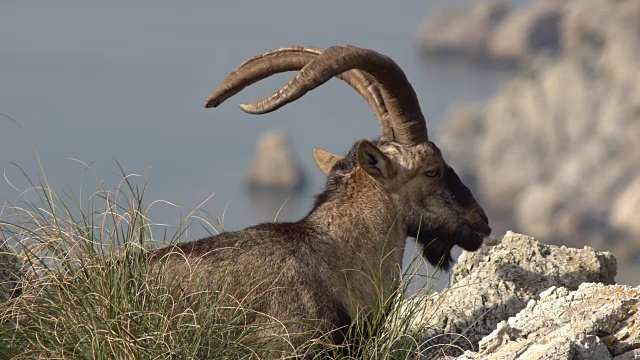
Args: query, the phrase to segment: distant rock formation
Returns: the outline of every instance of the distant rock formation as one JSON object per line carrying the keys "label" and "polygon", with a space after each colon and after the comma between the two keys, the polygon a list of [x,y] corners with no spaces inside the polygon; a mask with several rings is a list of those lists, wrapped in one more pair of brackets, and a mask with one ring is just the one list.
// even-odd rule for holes
{"label": "distant rock formation", "polygon": [[425,52],[435,55],[460,55],[470,57],[486,57],[488,50],[487,46],[497,26],[509,12],[510,8],[505,1],[478,1],[465,5],[459,4],[447,6],[427,19],[420,29],[418,35],[420,46]]}
{"label": "distant rock formation", "polygon": [[493,34],[488,37],[486,53],[491,59],[507,62],[517,62],[533,53],[544,51],[556,52],[560,50],[560,24],[563,17],[564,5],[562,1],[533,1],[531,7],[523,11],[514,11],[495,27]]}
{"label": "distant rock formation", "polygon": [[448,5],[427,18],[418,31],[418,40],[421,48],[426,54],[462,56],[476,60],[516,63],[526,60],[536,53],[566,53],[576,51],[587,43],[597,46],[607,38],[611,28],[615,27],[612,21],[617,15],[618,9],[623,8],[633,11],[633,0],[543,0],[531,1],[527,7],[520,9],[513,9],[503,0],[481,0],[463,4]]}
{"label": "distant rock formation", "polygon": [[[617,253],[619,262],[619,282],[640,284],[640,228],[637,214],[640,205],[640,69],[640,1],[628,0],[537,0],[527,8],[511,12],[495,25],[486,43],[487,49],[508,45],[510,41],[521,48],[509,52],[520,64],[521,71],[486,104],[454,109],[436,138],[453,167],[475,185],[482,203],[494,214],[505,214],[512,228],[548,241],[570,245],[585,244]],[[522,28],[551,40],[539,49],[524,42],[533,39]],[[450,28],[465,28],[470,20],[461,19],[447,23]],[[555,25],[538,32],[539,26],[521,24],[540,24],[546,21]],[[501,59],[493,50],[485,50],[490,59]],[[555,40],[559,46],[549,54],[541,49],[552,49]],[[501,40],[502,32],[516,40]],[[557,29],[557,34],[542,34],[550,29]],[[469,10],[469,17],[476,12]]]}
{"label": "distant rock formation", "polygon": [[255,157],[249,169],[247,180],[250,189],[257,190],[293,192],[302,188],[304,180],[297,162],[287,139],[286,132],[279,130],[273,130],[263,133],[257,141]]}

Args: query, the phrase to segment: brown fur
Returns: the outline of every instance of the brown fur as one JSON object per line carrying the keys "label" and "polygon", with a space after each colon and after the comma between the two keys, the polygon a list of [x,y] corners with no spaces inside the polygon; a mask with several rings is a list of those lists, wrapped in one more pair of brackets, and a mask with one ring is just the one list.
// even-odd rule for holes
{"label": "brown fur", "polygon": [[[362,140],[343,158],[335,156],[318,156],[320,169],[329,169],[325,189],[316,199],[313,209],[301,220],[291,223],[264,223],[237,232],[226,232],[216,236],[157,250],[153,258],[163,261],[174,277],[182,281],[192,290],[222,292],[243,304],[251,304],[275,319],[273,333],[282,335],[289,334],[289,340],[296,346],[313,337],[348,325],[358,312],[372,310],[379,298],[390,291],[400,276],[405,238],[412,235],[425,245],[425,255],[430,262],[449,267],[451,247],[458,244],[469,250],[476,250],[490,231],[484,213],[471,194],[444,162],[439,150],[431,142],[409,146],[382,140],[368,141]],[[333,340],[339,342],[345,332],[336,332]]]}
{"label": "brown fur", "polygon": [[247,320],[247,324],[273,325],[268,331],[280,335],[295,347],[310,339],[333,330],[333,342],[341,342],[353,319],[361,312],[369,313],[392,290],[400,277],[403,248],[407,236],[415,237],[424,247],[424,255],[429,262],[448,269],[452,261],[450,253],[452,247],[458,245],[467,250],[476,250],[491,231],[485,213],[452,169],[445,163],[439,150],[428,138],[426,123],[414,90],[399,66],[388,57],[374,51],[347,45],[325,49],[294,47],[276,49],[247,60],[228,76],[204,104],[214,108],[247,86],[278,72],[300,70],[284,87],[265,99],[240,105],[244,111],[255,114],[271,112],[297,99],[335,76],[343,79],[368,101],[381,124],[383,137],[374,141],[360,140],[343,158],[319,149],[314,150],[314,159],[327,178],[325,189],[316,198],[313,208],[303,219],[292,223],[260,224],[241,231],[224,233],[217,236],[158,250],[152,257],[165,265],[163,274],[173,277],[191,291],[207,291],[220,298],[221,293],[229,310],[239,306],[247,306],[269,317],[257,315]]}

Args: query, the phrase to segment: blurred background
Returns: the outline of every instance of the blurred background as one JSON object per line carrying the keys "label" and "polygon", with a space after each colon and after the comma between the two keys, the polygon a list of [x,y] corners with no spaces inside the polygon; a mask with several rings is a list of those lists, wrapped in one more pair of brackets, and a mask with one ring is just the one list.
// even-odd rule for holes
{"label": "blurred background", "polygon": [[[634,0],[407,1],[307,2],[292,1],[176,2],[163,0],[87,2],[8,0],[0,2],[0,112],[16,120],[0,119],[0,164],[5,180],[0,182],[0,203],[15,202],[29,185],[22,169],[36,182],[41,177],[32,146],[36,146],[52,187],[73,193],[95,190],[92,171],[110,187],[116,187],[121,177],[116,160],[127,173],[141,174],[148,183],[147,201],[163,199],[179,207],[153,205],[151,220],[172,225],[214,193],[201,209],[223,220],[225,230],[235,230],[264,221],[297,219],[305,215],[325,180],[310,157],[313,146],[343,154],[358,139],[378,136],[379,127],[367,104],[351,89],[336,79],[274,113],[257,117],[243,113],[236,104],[266,96],[286,82],[293,73],[276,76],[244,90],[216,110],[204,110],[202,103],[226,75],[247,58],[274,48],[296,44],[318,46],[352,44],[383,52],[401,65],[418,93],[431,133],[449,161],[489,211],[495,237],[509,229],[538,237],[542,241],[576,247],[590,246],[615,253],[619,261],[619,283],[640,284],[640,22],[640,5]],[[247,179],[259,136],[270,129],[285,129],[294,160],[306,182],[295,191],[248,191]],[[206,235],[202,228],[191,228],[190,238]],[[73,158],[92,165],[83,179],[84,166]]]}

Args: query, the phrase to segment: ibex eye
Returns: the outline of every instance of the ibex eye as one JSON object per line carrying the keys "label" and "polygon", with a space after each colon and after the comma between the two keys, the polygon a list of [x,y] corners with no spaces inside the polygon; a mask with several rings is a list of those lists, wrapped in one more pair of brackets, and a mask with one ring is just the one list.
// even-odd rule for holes
{"label": "ibex eye", "polygon": [[438,176],[440,172],[439,168],[433,168],[435,169],[431,169],[425,172],[424,171],[424,175],[430,178],[434,178],[438,177]]}

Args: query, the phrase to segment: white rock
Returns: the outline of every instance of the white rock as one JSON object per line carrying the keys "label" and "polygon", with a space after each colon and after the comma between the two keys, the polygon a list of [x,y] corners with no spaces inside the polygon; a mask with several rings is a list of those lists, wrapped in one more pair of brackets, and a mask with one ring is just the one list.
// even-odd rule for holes
{"label": "white rock", "polygon": [[[511,337],[511,322],[523,315],[518,314],[521,310],[538,311],[543,300],[539,294],[544,292],[548,301],[565,296],[571,290],[577,290],[583,282],[601,282],[613,285],[616,272],[615,259],[611,253],[600,253],[590,248],[582,249],[565,248],[543,244],[531,237],[511,232],[504,236],[499,244],[492,246],[483,245],[477,252],[466,252],[453,269],[451,287],[425,300],[425,314],[415,317],[416,326],[428,325],[430,329],[423,334],[423,338],[428,340],[428,345],[437,350],[442,349],[438,345],[454,343],[457,347],[447,347],[448,355],[456,355],[465,350],[477,350],[479,341],[494,331],[498,323],[508,320],[491,339],[484,340],[483,346],[499,347]],[[545,319],[552,322],[554,312],[546,310]]]}
{"label": "white rock", "polygon": [[255,158],[250,167],[247,180],[250,187],[256,189],[294,191],[302,186],[303,180],[300,170],[286,136],[285,132],[278,130],[270,130],[261,135],[257,142],[256,149]]}

